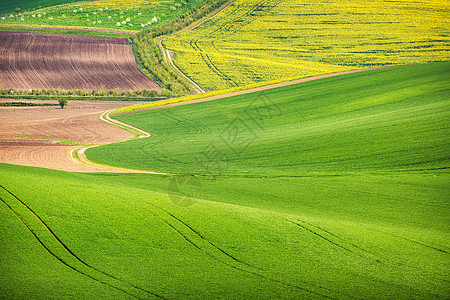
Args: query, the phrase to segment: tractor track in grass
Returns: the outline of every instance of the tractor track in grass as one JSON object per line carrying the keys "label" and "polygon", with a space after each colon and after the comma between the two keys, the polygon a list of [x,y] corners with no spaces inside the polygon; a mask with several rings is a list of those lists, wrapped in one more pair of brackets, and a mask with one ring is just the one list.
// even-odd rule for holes
{"label": "tractor track in grass", "polygon": [[[362,258],[369,258],[375,260],[376,263],[379,263],[395,265],[396,268],[407,268],[411,267],[402,262],[390,259],[371,252],[328,231],[320,227],[310,223],[300,220],[294,220],[284,219],[288,222],[294,225],[296,225],[307,231],[332,244]],[[447,254],[449,254],[447,251],[431,246],[403,237],[384,231],[372,228],[372,230],[388,235],[392,236],[399,239],[403,239],[409,242]],[[309,226],[315,228],[331,236],[340,241],[344,244],[350,246],[347,248],[337,242],[335,242],[321,234],[307,227]],[[424,274],[430,272],[418,266],[413,267],[418,270]],[[366,254],[366,256],[356,252],[357,250]],[[445,279],[440,279],[445,282],[450,282],[450,281]],[[350,248],[354,248],[356,251],[349,249]],[[298,224],[302,223],[306,225]]]}
{"label": "tractor track in grass", "polygon": [[[164,297],[129,283],[113,275],[107,273],[87,263],[73,252],[69,248],[54,232],[43,220],[40,216],[23,201],[5,187],[0,185],[4,195],[0,199],[10,211],[14,213],[20,221],[48,253],[54,257],[60,262],[71,269],[93,280],[122,292],[140,300],[143,296],[142,292],[147,296],[153,296],[160,299],[165,299]],[[42,229],[37,228],[30,224],[34,221],[29,219],[34,219]],[[55,250],[55,245],[60,248]],[[8,197],[13,201],[7,201]],[[28,213],[28,217],[23,215]],[[63,255],[66,257],[61,257]]]}
{"label": "tractor track in grass", "polygon": [[[320,234],[319,232],[315,231],[307,227],[313,227],[329,235],[358,250],[367,254],[377,262],[380,263],[382,259],[384,260],[386,259],[381,258],[374,254],[344,239],[322,228],[306,222],[299,220],[292,221],[286,219],[286,221],[301,228],[330,243],[338,247],[355,255],[359,256],[363,258],[367,258],[367,257],[348,248],[342,245],[337,242],[331,240],[331,238],[327,238],[324,234]],[[305,224],[303,225],[299,223]],[[396,262],[390,261],[394,263]]]}
{"label": "tractor track in grass", "polygon": [[440,252],[447,254],[450,254],[450,252],[446,250],[441,249],[430,245],[425,244],[421,242],[411,239],[401,236],[386,231],[376,230],[377,231],[384,234],[392,236],[399,239],[402,239],[415,244]]}
{"label": "tractor track in grass", "polygon": [[[340,293],[323,286],[319,286],[306,282],[302,282],[305,286],[309,286],[309,288],[270,277],[263,274],[265,270],[255,266],[253,266],[237,258],[215,244],[208,239],[188,224],[173,214],[162,208],[147,201],[144,202],[160,212],[152,211],[151,212],[154,216],[163,222],[178,234],[183,239],[195,248],[207,256],[223,265],[250,275],[259,277],[272,282],[297,290],[308,293],[328,299],[338,299],[343,296],[353,299],[358,299],[358,298],[345,294]],[[163,215],[175,221],[175,223],[168,221]],[[315,292],[311,287],[320,290]],[[213,253],[214,252],[219,253],[219,257]],[[189,233],[183,232],[182,228]],[[199,242],[194,241],[196,238]],[[206,249],[203,245],[207,247]]]}

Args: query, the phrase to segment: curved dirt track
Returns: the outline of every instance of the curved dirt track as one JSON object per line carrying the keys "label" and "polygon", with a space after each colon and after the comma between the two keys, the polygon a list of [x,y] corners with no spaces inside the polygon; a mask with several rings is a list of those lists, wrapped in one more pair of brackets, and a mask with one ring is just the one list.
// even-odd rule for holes
{"label": "curved dirt track", "polygon": [[[119,103],[97,102],[83,102],[71,101],[66,109],[55,107],[6,107],[0,108],[0,163],[6,163],[47,168],[66,171],[87,172],[123,172],[123,170],[117,170],[100,166],[90,166],[77,163],[69,157],[69,152],[82,148],[82,144],[104,144],[132,139],[134,134],[102,121],[98,118],[104,111],[133,104],[126,102]],[[78,145],[66,145],[61,139],[69,140],[80,144]]]}
{"label": "curved dirt track", "polygon": [[33,89],[56,88],[64,90],[84,89],[89,90],[102,87],[107,89],[132,90],[139,90],[144,89],[161,91],[160,87],[140,71],[136,64],[132,50],[132,46],[127,44],[127,39],[37,33],[15,32],[0,32],[0,88],[11,88],[25,90]]}

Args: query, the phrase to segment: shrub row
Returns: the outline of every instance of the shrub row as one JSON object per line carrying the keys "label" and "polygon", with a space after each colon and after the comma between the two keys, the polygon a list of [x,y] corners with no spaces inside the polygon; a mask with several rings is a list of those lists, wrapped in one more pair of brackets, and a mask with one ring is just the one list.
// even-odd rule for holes
{"label": "shrub row", "polygon": [[46,89],[41,89],[19,90],[13,89],[0,89],[0,96],[56,96],[90,96],[94,97],[109,96],[128,96],[132,97],[135,96],[148,97],[163,98],[172,97],[173,93],[168,92],[164,92],[160,93],[154,90],[142,90],[130,91],[132,90],[121,91],[118,89],[111,90],[101,89],[97,89],[89,90],[85,89],[65,90],[58,89],[54,88]]}

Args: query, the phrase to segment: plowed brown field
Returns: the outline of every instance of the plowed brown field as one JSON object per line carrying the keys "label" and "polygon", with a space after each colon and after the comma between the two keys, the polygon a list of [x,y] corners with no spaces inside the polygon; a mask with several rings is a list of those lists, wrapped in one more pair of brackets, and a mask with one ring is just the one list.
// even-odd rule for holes
{"label": "plowed brown field", "polygon": [[132,90],[144,89],[161,91],[160,87],[138,69],[132,50],[132,46],[127,44],[127,40],[120,38],[92,37],[37,33],[13,32],[0,32],[0,88],[11,88],[24,90],[50,88],[57,88],[65,90],[82,89],[91,90],[102,86],[107,89]]}
{"label": "plowed brown field", "polygon": [[[80,148],[79,145],[63,145],[57,140],[64,139],[80,143],[95,144],[102,144],[126,140],[132,138],[134,134],[99,120],[98,116],[103,112],[110,109],[132,104],[128,102],[118,103],[81,102],[71,101],[65,110],[58,107],[8,107],[0,108],[0,163],[7,163],[48,168],[60,170],[85,172],[108,171],[104,169],[86,166],[78,164],[69,158],[68,151]],[[0,100],[3,102],[8,100]]]}

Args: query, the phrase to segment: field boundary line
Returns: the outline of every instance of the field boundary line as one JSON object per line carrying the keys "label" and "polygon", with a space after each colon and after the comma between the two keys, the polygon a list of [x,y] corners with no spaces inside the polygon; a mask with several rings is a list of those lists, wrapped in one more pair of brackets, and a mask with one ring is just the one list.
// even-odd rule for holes
{"label": "field boundary line", "polygon": [[196,83],[189,77],[178,68],[174,63],[172,59],[170,52],[171,51],[167,49],[162,45],[162,41],[168,37],[166,36],[167,37],[157,38],[156,37],[155,42],[162,52],[163,53],[163,57],[166,63],[169,65],[185,79],[198,94],[205,93],[205,90],[204,90]]}
{"label": "field boundary line", "polygon": [[107,111],[106,111],[99,116],[99,119],[102,121],[128,131],[134,134],[136,136],[133,138],[144,138],[151,137],[151,134],[145,131],[138,128],[122,122],[111,118],[110,116],[115,110],[116,109],[112,109]]}
{"label": "field boundary line", "polygon": [[[85,153],[88,149],[104,145],[114,144],[112,143],[105,144],[98,144],[86,146],[77,149],[71,150],[68,153],[69,158],[74,162],[82,165],[97,169],[101,171],[109,172],[122,173],[138,173],[153,174],[166,175],[170,173],[168,173],[140,170],[117,167],[112,166],[98,163],[92,161],[88,159]],[[102,113],[99,117],[99,120],[103,121],[109,124],[130,132],[134,135],[132,139],[148,138],[152,135],[145,131],[117,120],[111,119],[110,114],[116,109],[112,109]]]}
{"label": "field boundary line", "polygon": [[51,30],[72,31],[78,31],[95,32],[116,33],[128,33],[133,34],[138,32],[139,31],[129,30],[123,30],[105,29],[101,29],[85,27],[77,28],[79,27],[59,27],[37,26],[20,26],[14,25],[8,26],[8,24],[0,26],[0,30],[3,29],[20,29],[41,30]]}
{"label": "field boundary line", "polygon": [[[345,75],[362,72],[381,69],[402,66],[400,65],[389,65],[387,66],[359,69],[318,75],[290,80],[251,88],[232,92],[225,92],[228,90],[224,90],[224,93],[191,100],[180,100],[176,102],[178,98],[174,98],[151,102],[150,104],[156,106],[128,111],[122,111],[123,109],[115,109],[116,113],[113,115],[119,115],[145,111],[166,108],[183,105],[191,104],[208,101],[221,99],[236,96],[278,88],[311,81]],[[158,102],[167,103],[167,104],[157,106]],[[133,105],[128,107],[133,108]]]}

